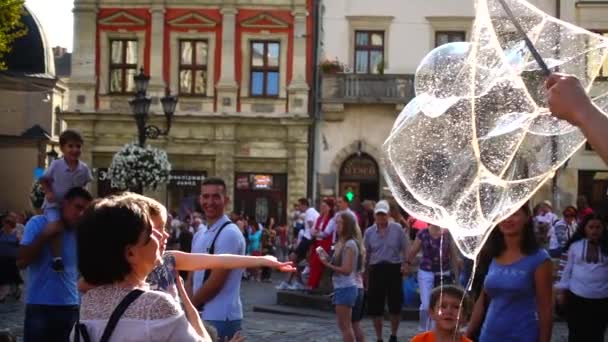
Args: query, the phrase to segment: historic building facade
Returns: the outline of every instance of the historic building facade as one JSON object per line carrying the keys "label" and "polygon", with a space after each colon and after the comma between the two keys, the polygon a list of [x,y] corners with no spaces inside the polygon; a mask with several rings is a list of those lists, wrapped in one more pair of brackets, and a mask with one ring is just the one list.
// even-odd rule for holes
{"label": "historic building facade", "polygon": [[164,116],[159,100],[167,89],[180,97],[170,133],[167,137],[147,142],[167,150],[174,170],[169,185],[146,193],[159,199],[172,209],[183,210],[194,205],[201,179],[208,176],[219,176],[226,180],[234,210],[246,212],[261,221],[273,216],[283,221],[290,206],[296,199],[307,195],[310,120],[309,105],[313,54],[311,0],[191,0],[169,1],[160,0],[98,1],[76,0],[74,11],[74,42],[69,107],[61,116],[68,126],[82,132],[86,140],[83,159],[96,170],[97,178],[92,190],[99,196],[112,191],[105,172],[114,153],[124,144],[135,140],[136,128],[128,102],[133,96],[133,77],[140,67],[151,77],[148,93],[152,98],[150,123],[164,127]]}
{"label": "historic building facade", "polygon": [[30,200],[30,192],[35,177],[39,176],[58,151],[53,145],[57,145],[57,136],[62,128],[54,110],[64,108],[64,102],[67,102],[67,86],[56,77],[52,50],[46,39],[44,29],[31,11],[25,6],[21,20],[27,30],[27,34],[15,40],[11,46],[11,51],[5,58],[7,70],[0,71],[0,93],[2,118],[0,122],[0,157],[5,163],[5,167],[0,169],[0,211],[30,211],[34,209]]}
{"label": "historic building facade", "polygon": [[[382,145],[387,137],[394,122],[404,105],[414,97],[413,82],[415,71],[422,58],[435,47],[448,42],[469,40],[474,18],[473,0],[438,1],[416,0],[405,1],[383,0],[372,1],[360,0],[328,0],[323,2],[322,13],[321,55],[322,83],[320,94],[322,103],[316,145],[315,163],[316,167],[315,181],[320,195],[341,194],[352,190],[360,200],[381,198],[389,195],[383,178],[380,158]],[[558,208],[574,203],[578,194],[584,194],[598,207],[605,199],[608,186],[608,169],[595,153],[588,149],[581,149],[558,174],[555,197],[551,181],[535,195],[534,202],[554,198]],[[608,32],[608,5],[603,1],[547,0],[530,0],[533,4],[551,15],[598,32]],[[608,84],[602,70],[595,93]]]}

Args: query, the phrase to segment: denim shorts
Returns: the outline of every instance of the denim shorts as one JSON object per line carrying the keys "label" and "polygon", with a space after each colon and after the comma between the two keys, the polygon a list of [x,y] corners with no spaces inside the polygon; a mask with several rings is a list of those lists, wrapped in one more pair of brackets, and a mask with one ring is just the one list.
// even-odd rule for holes
{"label": "denim shorts", "polygon": [[344,305],[354,307],[356,303],[358,295],[358,290],[356,286],[350,286],[348,287],[340,288],[336,288],[334,292],[333,305]]}
{"label": "denim shorts", "polygon": [[220,341],[228,341],[232,339],[236,333],[242,330],[242,320],[233,320],[231,321],[227,320],[223,321],[217,320],[206,320],[207,323],[215,328],[217,332],[218,337]]}

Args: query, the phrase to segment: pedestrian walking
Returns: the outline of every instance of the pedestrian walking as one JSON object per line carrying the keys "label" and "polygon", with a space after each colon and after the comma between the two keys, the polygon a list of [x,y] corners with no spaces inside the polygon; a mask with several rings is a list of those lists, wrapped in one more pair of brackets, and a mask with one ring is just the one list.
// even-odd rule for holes
{"label": "pedestrian walking", "polygon": [[457,276],[457,263],[459,260],[455,245],[448,230],[432,224],[426,229],[419,231],[415,240],[409,252],[407,261],[408,265],[412,264],[418,252],[422,251],[422,254],[418,271],[417,276],[420,292],[420,297],[421,303],[419,313],[419,331],[422,332],[431,330],[434,324],[429,314],[429,310],[433,307],[430,304],[431,291],[437,286],[453,284]]}
{"label": "pedestrian walking", "polygon": [[387,302],[391,321],[391,335],[388,342],[397,342],[397,334],[401,317],[401,309],[403,301],[402,282],[402,275],[407,272],[407,257],[408,239],[399,223],[388,223],[389,205],[385,200],[377,202],[374,210],[376,223],[365,231],[364,244],[368,256],[367,260],[368,312],[373,320],[376,335],[378,342],[383,340],[382,330],[385,306]]}
{"label": "pedestrian walking", "polygon": [[608,236],[605,223],[599,215],[592,214],[585,218],[577,231],[566,246],[567,250],[567,262],[560,281],[557,286],[560,290],[557,296],[559,304],[566,307],[569,336],[569,342],[581,341],[596,342],[603,342],[608,322]]}
{"label": "pedestrian walking", "polygon": [[17,218],[15,214],[10,213],[2,219],[2,227],[0,230],[0,303],[5,301],[6,297],[10,294],[11,288],[13,289],[13,296],[18,300],[21,295],[21,291],[20,287],[23,282],[18,268],[16,264],[19,245],[21,237],[16,227],[17,223]]}
{"label": "pedestrian walking", "polygon": [[334,237],[331,233],[322,238],[322,233],[326,230],[331,220],[334,219],[334,210],[335,202],[333,198],[327,197],[323,199],[321,206],[321,214],[316,221],[312,231],[313,241],[309,258],[309,270],[308,285],[309,289],[314,289],[318,288],[322,278],[325,267],[316,250],[320,247],[329,255]]}
{"label": "pedestrian walking", "polygon": [[336,243],[335,252],[331,260],[328,254],[321,245],[316,253],[323,264],[334,272],[332,278],[334,293],[333,303],[335,306],[338,327],[345,342],[354,342],[356,335],[363,336],[360,326],[357,324],[356,329],[359,330],[356,334],[353,324],[353,309],[356,305],[359,297],[358,281],[359,275],[363,270],[365,257],[365,250],[363,243],[360,229],[355,219],[347,213],[342,213],[337,215],[336,220],[338,242]]}

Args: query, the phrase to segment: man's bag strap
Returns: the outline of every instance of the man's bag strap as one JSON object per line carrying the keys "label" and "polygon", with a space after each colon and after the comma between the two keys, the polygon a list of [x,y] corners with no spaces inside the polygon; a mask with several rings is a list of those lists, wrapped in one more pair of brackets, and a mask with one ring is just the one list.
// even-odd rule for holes
{"label": "man's bag strap", "polygon": [[[222,231],[227,225],[232,224],[232,221],[227,221],[219,228],[217,233],[216,233],[208,251],[208,254],[214,254],[215,252],[215,244],[217,239]],[[210,269],[206,269],[202,283],[203,285],[208,279],[210,277],[211,271]]]}

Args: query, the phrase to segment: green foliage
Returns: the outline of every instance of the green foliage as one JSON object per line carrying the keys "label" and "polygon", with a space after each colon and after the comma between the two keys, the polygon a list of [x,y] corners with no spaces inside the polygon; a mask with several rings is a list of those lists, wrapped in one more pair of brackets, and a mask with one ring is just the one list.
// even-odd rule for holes
{"label": "green foliage", "polygon": [[24,0],[0,0],[0,71],[7,69],[4,60],[5,56],[10,52],[13,41],[22,36],[27,32],[21,20],[21,16],[24,3]]}

